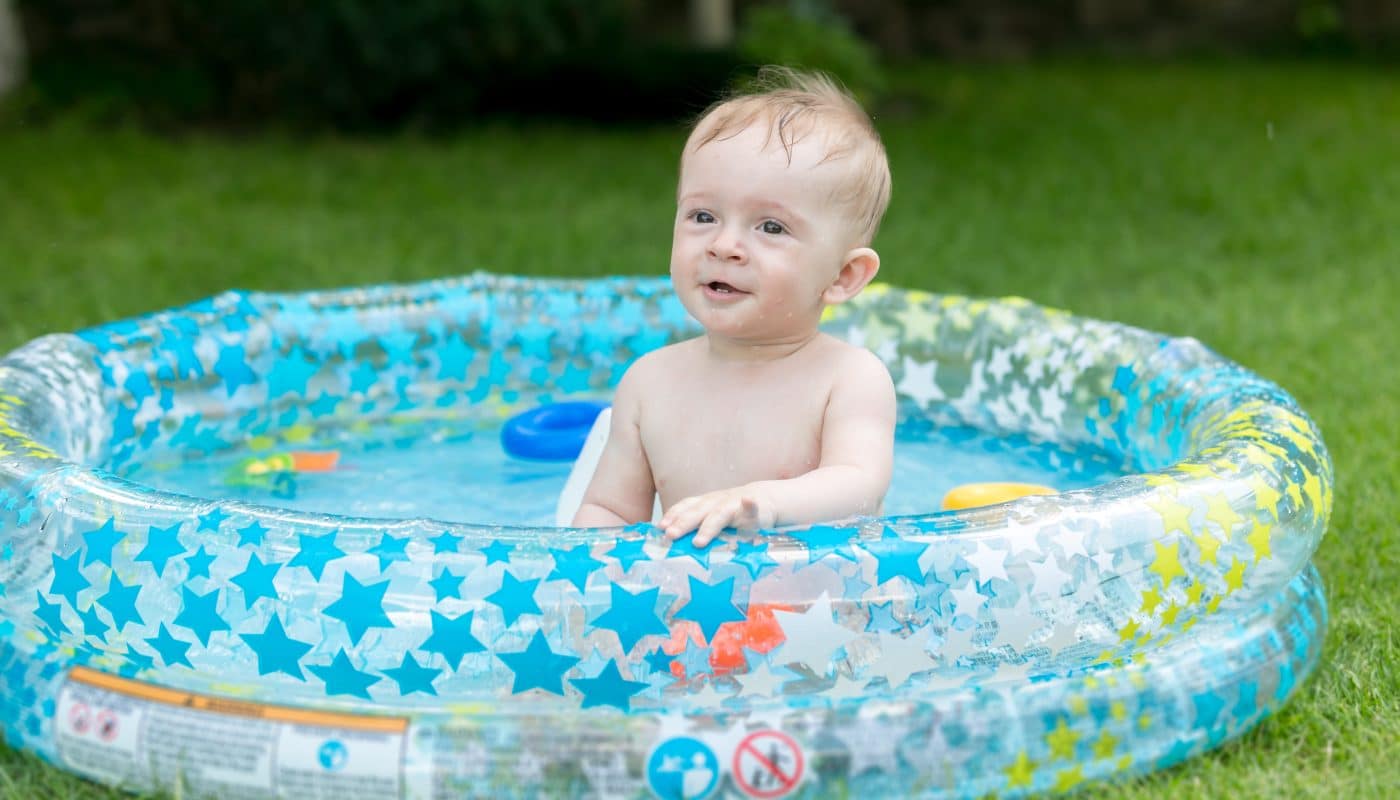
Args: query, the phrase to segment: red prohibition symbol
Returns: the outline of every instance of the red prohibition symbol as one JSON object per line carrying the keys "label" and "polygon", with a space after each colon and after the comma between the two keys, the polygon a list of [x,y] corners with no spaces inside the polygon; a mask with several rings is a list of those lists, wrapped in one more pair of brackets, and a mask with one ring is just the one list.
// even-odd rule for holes
{"label": "red prohibition symbol", "polygon": [[802,779],[805,763],[802,749],[793,738],[779,731],[764,730],[750,734],[742,740],[734,752],[732,763],[732,774],[739,789],[747,796],[767,800],[783,797],[796,789]]}

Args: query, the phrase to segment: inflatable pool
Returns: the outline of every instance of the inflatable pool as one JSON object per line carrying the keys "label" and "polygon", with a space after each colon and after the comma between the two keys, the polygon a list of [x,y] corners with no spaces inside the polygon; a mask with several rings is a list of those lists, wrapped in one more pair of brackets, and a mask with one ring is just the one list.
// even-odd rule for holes
{"label": "inflatable pool", "polygon": [[[602,400],[637,355],[696,331],[663,279],[548,281],[479,274],[458,280],[299,295],[237,293],[77,333],[43,336],[0,361],[0,721],[7,741],[82,775],[135,790],[169,789],[198,796],[975,796],[1069,789],[1085,782],[1161,768],[1219,745],[1279,708],[1315,666],[1327,622],[1321,582],[1308,560],[1327,526],[1332,470],[1318,431],[1283,390],[1191,341],[1078,317],[1016,299],[985,301],[874,286],[823,323],[828,332],[871,348],[889,365],[899,392],[901,444],[888,510],[891,515],[726,539],[697,550],[688,539],[669,544],[646,527],[570,531],[532,520],[552,520],[550,489],[515,507],[528,486],[558,485],[550,466],[452,460],[432,448],[498,440],[502,421],[521,410],[559,399]],[[1034,463],[1047,475],[1005,474],[984,479],[1052,483],[1060,492],[988,507],[935,513],[942,489],[920,476],[954,470],[953,464],[898,460],[933,440]],[[381,455],[401,460],[406,473],[379,467]],[[238,477],[280,476],[274,486]]]}

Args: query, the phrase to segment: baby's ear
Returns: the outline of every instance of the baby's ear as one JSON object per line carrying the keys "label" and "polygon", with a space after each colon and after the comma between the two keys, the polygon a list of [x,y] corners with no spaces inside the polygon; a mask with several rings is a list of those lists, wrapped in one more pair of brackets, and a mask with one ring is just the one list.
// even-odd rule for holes
{"label": "baby's ear", "polygon": [[878,273],[880,262],[879,254],[867,246],[847,251],[842,268],[832,283],[823,291],[822,300],[825,305],[836,305],[846,301],[858,294]]}

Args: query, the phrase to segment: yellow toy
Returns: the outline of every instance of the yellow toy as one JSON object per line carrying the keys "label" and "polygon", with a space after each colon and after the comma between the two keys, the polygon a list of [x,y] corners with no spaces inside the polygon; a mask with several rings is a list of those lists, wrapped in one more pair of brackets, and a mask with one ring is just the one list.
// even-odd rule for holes
{"label": "yellow toy", "polygon": [[942,510],[957,510],[999,504],[1027,496],[1057,494],[1054,489],[1042,485],[1008,482],[984,482],[965,484],[955,487],[944,496],[941,506]]}

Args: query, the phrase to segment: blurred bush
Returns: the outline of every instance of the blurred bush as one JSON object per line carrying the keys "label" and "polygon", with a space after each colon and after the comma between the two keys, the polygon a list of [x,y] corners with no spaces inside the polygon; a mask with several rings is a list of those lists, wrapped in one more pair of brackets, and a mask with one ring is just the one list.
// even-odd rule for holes
{"label": "blurred bush", "polygon": [[18,0],[30,51],[30,84],[22,101],[31,114],[61,108],[103,118],[132,118],[159,124],[214,123],[244,125],[274,121],[300,125],[375,128],[407,124],[449,125],[484,114],[573,116],[601,120],[673,119],[701,108],[730,81],[739,61],[733,51],[702,51],[655,36],[635,35],[636,3],[623,0],[182,0]]}
{"label": "blurred bush", "polygon": [[823,71],[838,79],[868,108],[875,102],[887,84],[874,48],[854,32],[847,23],[829,4],[810,0],[800,0],[781,5],[751,7],[743,16],[738,37],[738,52],[750,64],[778,64],[794,68]]}

